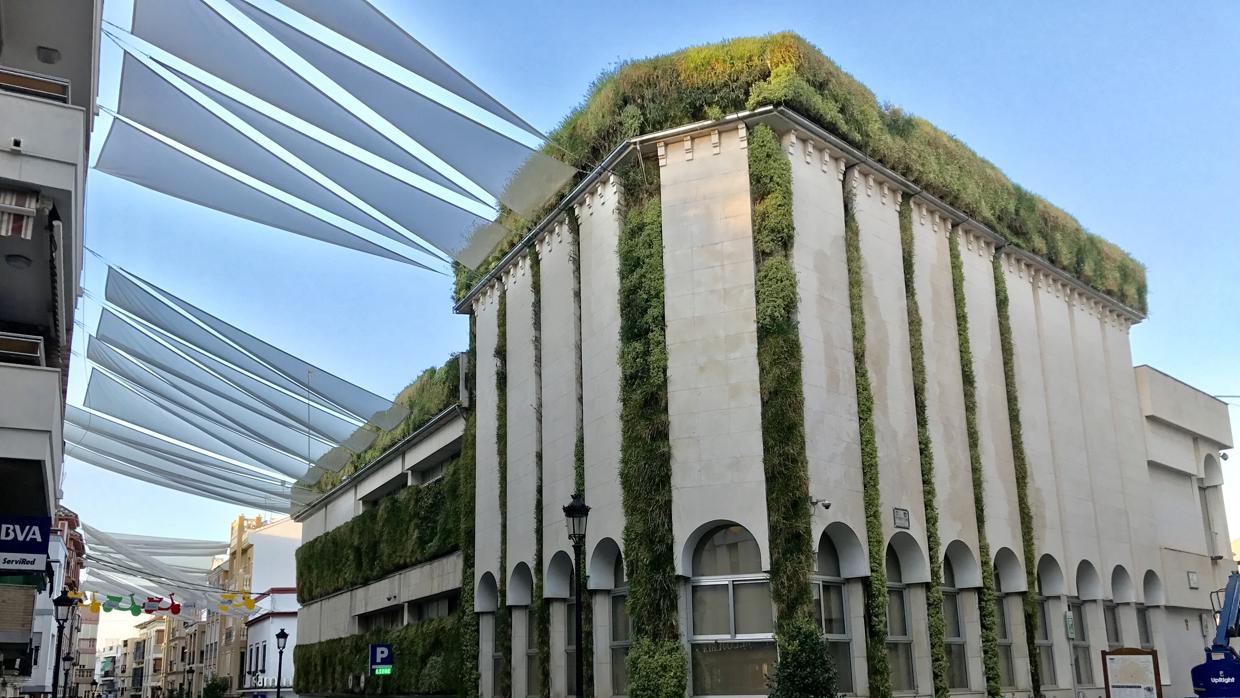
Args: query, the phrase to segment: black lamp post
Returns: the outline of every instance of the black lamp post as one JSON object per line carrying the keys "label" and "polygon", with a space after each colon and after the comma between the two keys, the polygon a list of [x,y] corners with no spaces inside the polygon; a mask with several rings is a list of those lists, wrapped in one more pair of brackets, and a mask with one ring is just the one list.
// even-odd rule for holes
{"label": "black lamp post", "polygon": [[95,679],[93,677],[90,683],[91,689],[91,698],[96,698],[98,691],[97,689],[98,685],[98,681]]}
{"label": "black lamp post", "polygon": [[[66,589],[62,589],[62,593],[53,600],[54,609],[57,626],[57,637],[54,664],[61,660],[62,645],[64,628],[69,619],[72,609],[76,602],[68,594]],[[58,692],[59,666],[53,666],[51,694],[52,698],[57,698]]]}
{"label": "black lamp post", "polygon": [[583,655],[582,637],[583,633],[582,623],[583,613],[581,590],[584,581],[581,579],[582,559],[584,552],[587,523],[590,507],[586,505],[580,493],[574,493],[570,503],[562,508],[565,516],[568,536],[573,545],[574,563],[575,637],[575,670],[577,695],[581,695],[584,690]]}
{"label": "black lamp post", "polygon": [[187,698],[191,698],[195,695],[194,686],[194,678],[195,670],[193,666],[190,666],[186,671],[188,677],[188,681],[189,685],[188,694]]}
{"label": "black lamp post", "polygon": [[282,627],[275,635],[278,653],[277,672],[276,698],[280,698],[281,694],[282,674],[282,659],[283,655],[289,635]]}
{"label": "black lamp post", "polygon": [[70,673],[74,663],[74,658],[71,651],[66,651],[65,655],[61,658],[64,664],[64,692],[65,698],[69,698],[71,692]]}

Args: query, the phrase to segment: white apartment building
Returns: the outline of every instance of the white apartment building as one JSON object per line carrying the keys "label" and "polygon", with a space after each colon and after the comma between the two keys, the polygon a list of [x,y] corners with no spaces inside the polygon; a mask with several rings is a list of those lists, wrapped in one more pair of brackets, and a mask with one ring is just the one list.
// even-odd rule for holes
{"label": "white apartment building", "polygon": [[[0,517],[54,517],[61,487],[63,408],[75,303],[82,263],[83,208],[89,139],[95,106],[101,0],[0,0],[0,397],[0,476],[6,484],[0,495]],[[0,607],[14,610],[0,615],[0,652],[4,655],[6,691],[19,682],[23,693],[50,692],[55,636],[50,599],[60,592],[63,572],[52,571],[50,580],[37,564],[0,569]],[[64,555],[63,544],[52,543],[52,559]],[[41,591],[50,583],[51,594]]]}

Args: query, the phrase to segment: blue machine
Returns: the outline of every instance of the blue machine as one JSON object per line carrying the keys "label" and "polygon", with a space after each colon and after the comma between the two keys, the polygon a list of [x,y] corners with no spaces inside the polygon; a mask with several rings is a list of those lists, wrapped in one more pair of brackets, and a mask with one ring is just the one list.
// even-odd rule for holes
{"label": "blue machine", "polygon": [[1205,662],[1195,667],[1191,671],[1194,694],[1206,698],[1240,698],[1240,657],[1230,645],[1230,638],[1240,637],[1240,572],[1231,572],[1220,603],[1219,592],[1213,592],[1212,601],[1218,616],[1217,629],[1213,644],[1205,649]]}

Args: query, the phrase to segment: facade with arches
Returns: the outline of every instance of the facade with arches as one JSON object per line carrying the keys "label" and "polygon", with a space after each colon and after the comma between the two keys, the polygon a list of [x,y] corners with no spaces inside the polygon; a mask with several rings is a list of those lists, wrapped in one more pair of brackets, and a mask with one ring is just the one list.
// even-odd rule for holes
{"label": "facade with arches", "polygon": [[[1156,648],[1166,695],[1189,695],[1189,673],[1212,626],[1209,596],[1231,569],[1218,454],[1232,444],[1224,405],[1152,369],[1132,365],[1127,331],[1143,317],[991,232],[789,110],[766,108],[633,139],[589,177],[458,303],[457,311],[471,316],[476,389],[466,401],[472,420],[475,467],[472,569],[455,557],[439,575],[408,570],[437,594],[453,592],[452,573],[465,576],[477,622],[477,689],[480,696],[627,696],[633,647],[655,631],[632,617],[650,610],[632,599],[655,588],[668,612],[657,633],[681,649],[687,695],[763,695],[778,661],[781,593],[772,571],[789,558],[783,517],[796,518],[807,598],[797,609],[821,631],[842,694],[931,696],[937,683],[962,696],[985,696],[988,682],[1005,695],[1043,694],[1055,698],[1099,698],[1104,693],[1100,651],[1122,646]],[[772,484],[765,459],[774,435],[764,432],[764,370],[760,363],[750,142],[759,128],[771,128],[790,172],[801,415],[789,438],[804,442],[803,494]],[[659,214],[661,276],[654,333],[632,332],[630,240],[632,200],[615,172],[644,167]],[[376,600],[358,590],[352,600],[308,604],[315,627],[357,632]],[[579,581],[562,508],[578,490],[590,508]],[[640,400],[625,372],[646,359],[664,361],[661,391]],[[630,458],[635,451],[666,459],[666,468],[637,470]],[[874,652],[884,653],[889,686],[873,689]],[[575,644],[576,588],[583,597],[583,647]],[[573,666],[579,657],[587,664],[586,686],[576,686]],[[310,537],[332,527],[309,522],[302,528]],[[857,314],[864,314],[864,336],[854,337]],[[648,422],[633,421],[639,410],[656,413]],[[365,471],[353,483],[365,491]]]}

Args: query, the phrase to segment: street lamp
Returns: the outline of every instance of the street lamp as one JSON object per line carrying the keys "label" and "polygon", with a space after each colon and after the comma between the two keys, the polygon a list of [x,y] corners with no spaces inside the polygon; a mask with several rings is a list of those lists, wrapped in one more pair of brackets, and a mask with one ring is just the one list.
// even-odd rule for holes
{"label": "street lamp", "polygon": [[282,659],[283,655],[289,635],[282,627],[275,635],[278,653],[277,672],[276,698],[280,698],[281,694],[282,674]]}
{"label": "street lamp", "polygon": [[185,671],[188,675],[189,690],[187,698],[191,698],[195,695],[194,688],[194,678],[195,670],[193,666],[191,666]]}
{"label": "street lamp", "polygon": [[96,698],[98,691],[97,689],[98,685],[98,681],[95,679],[93,677],[90,683],[91,689],[91,698]]}
{"label": "street lamp", "polygon": [[562,508],[566,521],[568,536],[573,545],[574,559],[575,641],[575,666],[576,688],[579,696],[584,689],[582,627],[583,609],[581,595],[581,588],[583,584],[580,573],[582,569],[582,559],[584,552],[587,523],[590,507],[586,505],[580,493],[574,493],[569,504]]}
{"label": "street lamp", "polygon": [[[54,609],[57,628],[57,637],[55,655],[55,661],[60,662],[64,627],[68,621],[73,607],[76,603],[74,599],[68,596],[67,589],[62,589],[62,593],[53,600]],[[59,667],[54,665],[52,675],[52,687],[51,694],[52,698],[57,698],[58,692]]]}

